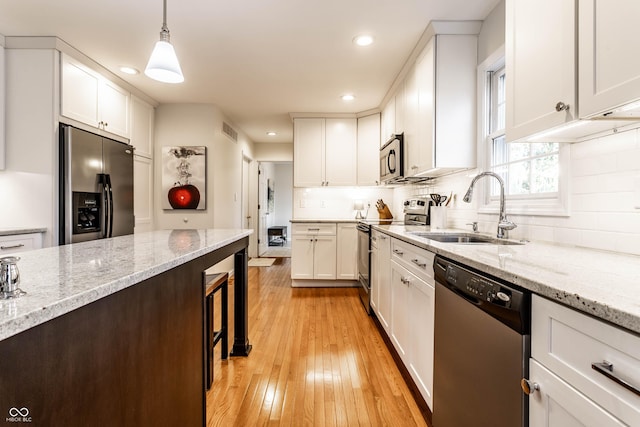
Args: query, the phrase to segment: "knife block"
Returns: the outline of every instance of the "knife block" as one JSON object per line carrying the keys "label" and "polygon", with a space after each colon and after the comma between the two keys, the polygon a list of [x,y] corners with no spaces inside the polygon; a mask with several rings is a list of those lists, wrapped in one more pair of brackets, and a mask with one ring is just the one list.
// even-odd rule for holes
{"label": "knife block", "polygon": [[386,205],[381,209],[377,209],[379,214],[379,219],[389,219],[389,220],[393,219],[393,216],[388,208],[388,206]]}

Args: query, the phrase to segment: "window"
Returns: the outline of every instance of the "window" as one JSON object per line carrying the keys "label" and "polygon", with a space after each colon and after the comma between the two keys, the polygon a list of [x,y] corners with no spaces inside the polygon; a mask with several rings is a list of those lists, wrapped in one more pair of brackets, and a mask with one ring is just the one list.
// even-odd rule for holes
{"label": "window", "polygon": [[[480,164],[486,165],[485,170],[490,170],[501,176],[505,183],[505,196],[508,201],[509,212],[543,215],[566,215],[566,200],[560,165],[568,163],[567,149],[558,143],[506,143],[505,136],[506,112],[506,76],[504,66],[483,69],[481,65],[480,71],[486,75],[485,107],[484,146],[479,151],[485,158],[480,158]],[[487,212],[497,209],[500,190],[497,180],[486,180],[484,205],[481,210]]]}

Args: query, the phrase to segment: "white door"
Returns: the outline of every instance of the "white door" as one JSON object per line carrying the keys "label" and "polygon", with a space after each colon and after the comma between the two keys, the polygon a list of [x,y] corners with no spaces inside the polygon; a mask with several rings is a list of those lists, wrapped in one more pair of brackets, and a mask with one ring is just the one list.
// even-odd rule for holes
{"label": "white door", "polygon": [[258,236],[259,241],[258,246],[258,256],[262,256],[268,249],[268,237],[267,233],[268,229],[267,220],[268,211],[267,202],[267,179],[260,163],[258,166],[258,213],[259,217]]}

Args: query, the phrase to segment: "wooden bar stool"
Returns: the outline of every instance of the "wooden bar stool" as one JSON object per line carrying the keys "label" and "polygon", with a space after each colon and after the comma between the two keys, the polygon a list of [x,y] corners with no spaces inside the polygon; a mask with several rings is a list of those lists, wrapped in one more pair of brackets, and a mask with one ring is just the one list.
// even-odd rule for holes
{"label": "wooden bar stool", "polygon": [[[210,390],[214,377],[214,348],[220,340],[222,341],[221,348],[221,357],[223,360],[228,358],[228,273],[217,273],[219,274],[206,275],[205,281],[206,315],[205,321],[206,337],[206,389]],[[214,296],[217,291],[221,291],[221,322],[220,329],[216,331],[214,324]]]}

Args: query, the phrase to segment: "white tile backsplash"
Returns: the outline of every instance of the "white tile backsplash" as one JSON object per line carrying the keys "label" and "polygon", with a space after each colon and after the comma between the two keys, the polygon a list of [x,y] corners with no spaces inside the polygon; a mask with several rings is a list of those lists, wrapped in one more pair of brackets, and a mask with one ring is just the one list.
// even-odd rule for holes
{"label": "white tile backsplash", "polygon": [[[640,210],[635,207],[640,207],[640,128],[570,145],[570,170],[569,189],[570,216],[508,215],[519,227],[509,233],[511,238],[523,238],[533,241],[547,241],[555,243],[640,255]],[[448,227],[470,229],[467,223],[477,221],[481,232],[495,233],[497,225],[497,214],[477,213],[477,205],[465,203],[461,200],[477,170],[472,170],[438,178],[435,183],[425,186],[408,185],[394,189],[394,205],[401,209],[401,201],[411,196],[433,192],[448,195],[451,190],[455,195],[448,212]],[[507,214],[509,206],[507,201]]]}
{"label": "white tile backsplash", "polygon": [[355,200],[364,202],[365,208],[370,205],[367,218],[372,219],[377,219],[376,200],[382,199],[388,204],[393,212],[393,189],[381,187],[319,187],[315,188],[293,188],[293,219],[354,219],[357,212],[353,209]]}

